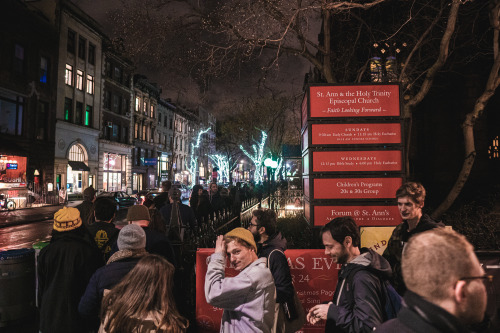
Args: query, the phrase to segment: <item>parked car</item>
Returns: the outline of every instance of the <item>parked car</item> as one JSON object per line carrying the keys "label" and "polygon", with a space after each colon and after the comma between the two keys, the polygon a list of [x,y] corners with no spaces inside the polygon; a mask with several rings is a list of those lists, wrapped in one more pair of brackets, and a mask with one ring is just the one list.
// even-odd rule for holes
{"label": "parked car", "polygon": [[137,198],[133,196],[128,195],[126,192],[118,191],[114,191],[116,192],[103,192],[97,196],[100,197],[109,197],[115,200],[118,204],[120,208],[123,207],[129,207],[137,204]]}

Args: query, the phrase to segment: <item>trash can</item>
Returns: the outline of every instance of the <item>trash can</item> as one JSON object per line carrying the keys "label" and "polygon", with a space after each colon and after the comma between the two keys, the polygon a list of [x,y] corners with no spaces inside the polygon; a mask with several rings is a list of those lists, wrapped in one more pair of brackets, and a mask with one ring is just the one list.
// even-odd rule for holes
{"label": "trash can", "polygon": [[36,307],[40,306],[39,305],[38,294],[38,271],[37,269],[38,257],[41,250],[42,249],[50,243],[50,241],[41,241],[33,244],[33,248],[35,251],[35,259],[34,257],[35,263],[35,286]]}
{"label": "trash can", "polygon": [[20,249],[4,251],[0,251],[0,327],[5,327],[12,323],[31,316],[35,315],[35,249]]}

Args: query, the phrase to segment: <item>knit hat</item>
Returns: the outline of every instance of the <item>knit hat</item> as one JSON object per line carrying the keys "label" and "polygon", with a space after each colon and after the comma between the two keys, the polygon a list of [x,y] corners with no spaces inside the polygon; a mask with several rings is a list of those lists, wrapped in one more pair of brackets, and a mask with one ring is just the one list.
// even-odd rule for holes
{"label": "knit hat", "polygon": [[54,230],[61,232],[73,230],[81,226],[82,225],[82,221],[80,217],[80,213],[78,209],[70,207],[64,207],[57,211],[54,215],[54,224],[53,226]]}
{"label": "knit hat", "polygon": [[242,240],[243,240],[253,247],[253,248],[256,254],[257,252],[257,247],[254,238],[253,234],[247,229],[240,227],[238,227],[225,234],[226,238],[228,236],[236,237]]}
{"label": "knit hat", "polygon": [[150,216],[148,207],[147,207],[143,205],[135,205],[130,207],[129,207],[126,219],[126,221],[135,221],[144,220],[151,221]]}
{"label": "knit hat", "polygon": [[145,232],[142,227],[134,224],[130,224],[125,226],[120,230],[117,241],[117,245],[119,250],[125,250],[127,249],[132,250],[145,249],[146,243],[146,236]]}
{"label": "knit hat", "polygon": [[170,197],[174,200],[179,200],[181,198],[181,194],[180,190],[176,187],[172,187],[169,191],[168,193],[169,197]]}

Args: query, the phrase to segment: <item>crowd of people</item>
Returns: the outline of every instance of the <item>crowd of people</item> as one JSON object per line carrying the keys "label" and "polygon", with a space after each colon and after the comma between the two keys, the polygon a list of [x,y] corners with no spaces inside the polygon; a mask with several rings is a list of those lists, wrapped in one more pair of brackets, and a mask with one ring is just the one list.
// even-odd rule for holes
{"label": "crowd of people", "polygon": [[[492,278],[485,274],[469,242],[461,235],[422,213],[426,191],[420,183],[409,182],[399,188],[395,197],[403,221],[395,229],[382,256],[370,249],[361,248],[359,227],[353,217],[337,217],[325,225],[319,233],[326,252],[341,268],[332,300],[327,303],[313,305],[306,314],[294,300],[296,294],[286,255],[287,241],[278,229],[276,212],[268,209],[255,209],[247,228],[238,227],[216,238],[214,252],[207,260],[204,293],[207,303],[223,309],[220,332],[293,332],[298,328],[291,325],[304,316],[299,325],[325,323],[325,332],[468,332],[487,325],[485,314],[487,297],[485,283]],[[51,243],[41,250],[38,260],[38,277],[40,308],[40,332],[186,332],[193,328],[182,305],[189,290],[179,290],[176,278],[179,268],[179,254],[174,245],[183,241],[183,229],[194,227],[219,208],[227,207],[216,184],[211,184],[209,194],[200,186],[191,198],[191,207],[181,204],[179,190],[165,182],[162,196],[156,197],[150,208],[140,205],[130,207],[127,216],[128,224],[119,230],[113,223],[117,203],[105,198],[94,198],[87,192],[92,205],[85,205],[90,212],[80,213],[79,208],[65,207],[55,212]],[[394,312],[387,311],[388,295],[403,295]],[[239,273],[235,276],[225,277],[227,262]],[[244,194],[238,186],[233,194],[237,198]]]}

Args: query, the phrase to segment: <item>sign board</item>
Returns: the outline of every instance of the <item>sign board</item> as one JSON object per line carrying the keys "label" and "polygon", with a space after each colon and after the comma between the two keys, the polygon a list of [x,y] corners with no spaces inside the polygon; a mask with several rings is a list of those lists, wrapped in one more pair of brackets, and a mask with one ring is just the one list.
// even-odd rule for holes
{"label": "sign board", "polygon": [[335,218],[345,216],[351,216],[359,226],[394,226],[401,223],[401,217],[397,206],[367,205],[346,206],[332,205],[313,205],[314,213],[314,226],[322,226],[329,222]]}
{"label": "sign board", "polygon": [[386,248],[389,240],[395,227],[395,226],[389,227],[360,227],[361,243],[361,247],[365,247],[369,248],[373,250],[379,254],[382,255]]}
{"label": "sign board", "polygon": [[399,150],[380,150],[376,151],[312,151],[312,164],[313,168],[312,172],[362,172],[385,171],[402,171],[402,152]]}
{"label": "sign board", "polygon": [[155,158],[141,158],[142,162],[143,160],[143,165],[148,166],[152,165],[156,165],[157,163],[157,159]]}
{"label": "sign board", "polygon": [[400,117],[400,104],[399,85],[339,85],[337,86],[313,86],[309,87],[310,108],[310,119],[327,117],[331,118],[340,117]]}
{"label": "sign board", "polygon": [[394,198],[396,191],[402,184],[402,178],[398,177],[399,178],[317,178],[313,179],[313,199],[383,199]]}
{"label": "sign board", "polygon": [[[294,286],[306,312],[315,305],[321,303],[331,301],[335,289],[340,266],[333,262],[332,258],[325,255],[323,249],[285,250],[292,275]],[[206,259],[213,253],[213,249],[198,249],[196,256],[196,320],[200,332],[219,332],[222,313],[222,309],[216,308],[207,303],[204,294],[204,285],[207,266]],[[316,325],[311,325],[307,323],[303,328],[301,332],[312,333],[316,333],[324,332],[325,320]],[[238,272],[226,266],[226,276],[236,276]]]}
{"label": "sign board", "polygon": [[311,124],[311,145],[348,145],[371,144],[401,144],[401,123],[359,123],[355,124]]}

